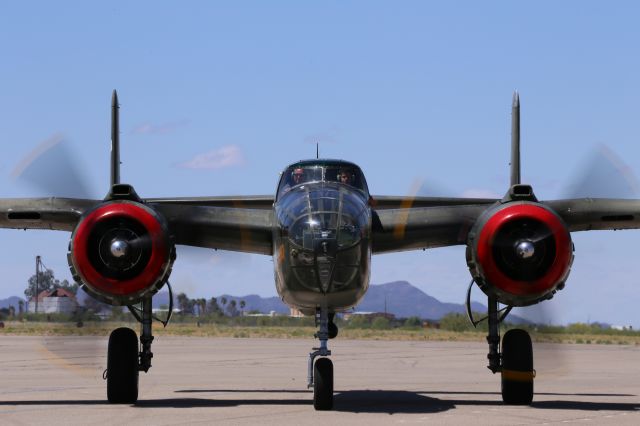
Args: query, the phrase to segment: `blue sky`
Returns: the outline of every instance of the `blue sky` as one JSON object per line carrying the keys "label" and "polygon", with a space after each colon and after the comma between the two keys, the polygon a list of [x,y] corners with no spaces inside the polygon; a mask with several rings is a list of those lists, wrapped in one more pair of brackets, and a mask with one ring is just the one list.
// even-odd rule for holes
{"label": "blue sky", "polygon": [[[65,136],[76,160],[86,171],[86,183],[98,198],[106,194],[109,177],[109,105],[112,89],[118,89],[121,104],[122,178],[145,197],[273,193],[280,171],[290,162],[314,156],[316,140],[322,156],[352,160],[362,166],[373,194],[402,196],[421,184],[423,193],[445,192],[451,196],[504,194],[508,184],[510,106],[513,89],[520,90],[522,103],[523,177],[542,199],[559,198],[576,170],[600,144],[615,152],[633,173],[639,173],[640,97],[638,6],[632,2],[391,2],[194,2],[182,4],[154,1],[89,3],[88,2],[11,2],[0,4],[0,139],[0,197],[44,196],[43,191],[11,178],[11,172],[37,145],[59,133]],[[567,288],[547,305],[558,322],[597,320],[640,326],[635,310],[640,298],[637,287],[640,268],[636,255],[640,232],[588,232],[575,235],[576,257]],[[170,282],[193,297],[207,297],[224,293],[276,295],[270,257],[218,252],[180,253]],[[462,302],[469,279],[462,246],[422,252],[381,255],[373,258],[372,284],[405,279],[441,300]],[[68,233],[5,230],[0,232],[1,297],[21,294],[38,253],[59,278],[69,278],[66,256]]]}

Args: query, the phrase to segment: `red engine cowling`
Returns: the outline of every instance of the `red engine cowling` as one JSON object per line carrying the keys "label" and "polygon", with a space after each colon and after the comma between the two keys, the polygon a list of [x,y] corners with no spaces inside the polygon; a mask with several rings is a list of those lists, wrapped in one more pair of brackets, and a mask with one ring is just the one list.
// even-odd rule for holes
{"label": "red engine cowling", "polygon": [[487,295],[496,297],[500,303],[513,306],[527,306],[552,297],[555,292],[563,287],[568,276],[573,259],[573,247],[570,235],[565,224],[557,214],[545,206],[535,202],[524,201],[506,203],[490,209],[480,217],[470,232],[467,247],[467,261],[471,274],[478,285]]}
{"label": "red engine cowling", "polygon": [[82,217],[72,235],[69,247],[68,260],[73,277],[92,296],[110,305],[130,305],[138,302],[143,298],[154,294],[163,286],[168,279],[175,256],[175,248],[170,239],[167,225],[162,217],[152,209],[138,202],[119,200],[104,203],[89,211]]}

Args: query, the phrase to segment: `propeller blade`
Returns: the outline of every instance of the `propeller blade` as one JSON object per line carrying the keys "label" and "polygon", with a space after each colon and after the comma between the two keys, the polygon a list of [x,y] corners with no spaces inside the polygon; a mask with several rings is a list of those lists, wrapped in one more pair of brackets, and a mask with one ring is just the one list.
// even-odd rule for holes
{"label": "propeller blade", "polygon": [[[42,336],[36,349],[40,354],[52,364],[65,369],[88,379],[92,379],[99,380],[102,373],[106,367],[106,343],[103,336],[90,335],[91,331],[87,331],[87,335],[77,336]],[[83,328],[79,328],[78,334],[83,334]]]}
{"label": "propeller blade", "polygon": [[11,174],[12,179],[27,184],[45,196],[71,197],[88,199],[95,198],[95,193],[90,190],[86,173],[81,172],[78,162],[72,152],[68,147],[68,142],[63,136],[58,134],[51,137],[41,143],[20,161]]}
{"label": "propeller blade", "polygon": [[558,340],[554,339],[554,334],[548,332],[548,328],[562,324],[556,318],[554,300],[549,301],[543,301],[532,306],[515,308],[514,313],[519,316],[523,317],[535,324],[532,334],[532,339],[534,340],[535,368],[539,375],[549,375],[560,376],[564,375],[569,371],[570,363],[568,359],[562,343],[559,343],[563,335],[558,335]]}
{"label": "propeller blade", "polygon": [[135,248],[143,249],[151,247],[153,243],[151,236],[149,234],[146,234],[139,236],[127,242],[133,247],[137,247]]}
{"label": "propeller blade", "polygon": [[605,145],[599,145],[588,157],[584,163],[574,174],[563,194],[563,198],[581,198],[585,197],[600,198],[638,198],[640,194],[640,183],[630,168],[615,152]]}
{"label": "propeller blade", "polygon": [[[176,252],[177,256],[181,261],[186,260],[192,263],[201,264],[214,263],[214,257],[216,253],[213,249],[182,245],[176,245]],[[231,255],[231,251],[227,254]]]}
{"label": "propeller blade", "polygon": [[420,178],[422,179],[415,179],[411,188],[411,193],[414,197],[416,196],[433,197],[451,197],[455,192],[445,184],[432,177],[427,178],[429,179]]}
{"label": "propeller blade", "polygon": [[402,203],[401,208],[405,210],[401,214],[400,219],[393,232],[394,236],[397,240],[402,240],[405,234],[406,226],[409,216],[409,209],[411,208],[419,190],[422,188],[423,184],[422,180],[415,180],[412,184],[411,188],[408,195]]}

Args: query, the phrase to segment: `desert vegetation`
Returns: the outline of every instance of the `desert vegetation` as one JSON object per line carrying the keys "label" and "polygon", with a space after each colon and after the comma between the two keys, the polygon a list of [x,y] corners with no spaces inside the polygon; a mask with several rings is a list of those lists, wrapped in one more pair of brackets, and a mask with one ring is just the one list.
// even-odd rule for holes
{"label": "desert vegetation", "polygon": [[[266,338],[293,338],[312,339],[315,329],[313,317],[268,316],[230,316],[211,313],[198,316],[190,314],[174,315],[168,327],[164,328],[158,323],[154,328],[154,333],[160,336],[165,335],[205,337]],[[340,329],[339,338],[344,339],[470,341],[484,342],[486,334],[484,326],[474,329],[464,315],[449,314],[437,322],[424,321],[416,317],[404,319],[393,319],[355,315],[347,320],[339,318],[335,321]],[[125,310],[118,309],[113,317],[104,319],[86,313],[81,322],[70,316],[25,315],[19,320],[5,321],[0,334],[25,335],[93,335],[106,337],[113,328],[127,326],[137,330],[139,326],[133,317]],[[632,330],[616,330],[595,324],[572,324],[565,326],[514,325],[506,323],[503,327],[503,332],[510,328],[524,328],[531,332],[534,341],[559,343],[635,345],[640,344],[640,333]]]}

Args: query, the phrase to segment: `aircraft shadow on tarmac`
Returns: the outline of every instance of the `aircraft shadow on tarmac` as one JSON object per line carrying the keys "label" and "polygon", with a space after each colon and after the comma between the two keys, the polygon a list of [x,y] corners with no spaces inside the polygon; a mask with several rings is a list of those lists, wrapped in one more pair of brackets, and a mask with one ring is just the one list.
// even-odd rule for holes
{"label": "aircraft shadow on tarmac", "polygon": [[[253,390],[243,389],[186,389],[174,391],[176,393],[307,393],[311,394],[311,390],[295,389],[280,389],[276,390],[270,389],[257,389]],[[536,392],[535,395],[552,396],[574,396],[597,397],[633,397],[638,395],[633,394],[617,393],[563,393],[541,392]],[[413,393],[424,394],[457,395],[500,395],[500,392],[459,391],[432,391],[413,391]],[[335,391],[338,393],[345,393],[351,391]],[[384,391],[375,391],[379,393]]]}
{"label": "aircraft shadow on tarmac", "polygon": [[[362,391],[349,391],[337,393],[334,397],[334,410],[338,411],[378,413],[432,413],[446,411],[461,406],[503,406],[498,393],[490,392],[420,392],[373,390],[364,390]],[[579,410],[590,411],[608,410],[613,411],[635,411],[640,409],[640,403],[615,403],[556,400],[535,402],[530,407],[537,409]],[[424,394],[471,395],[497,395],[496,400],[452,399],[441,399],[428,396]]]}
{"label": "aircraft shadow on tarmac", "polygon": [[[494,392],[420,392],[385,390],[351,390],[341,392],[337,391],[334,397],[334,411],[362,413],[436,413],[454,409],[458,406],[499,406],[503,405],[499,398],[492,400],[454,399],[441,399],[424,395],[426,394],[461,395],[499,395]],[[311,399],[253,398],[247,399],[181,398],[139,400],[134,406],[140,408],[159,408],[163,407],[182,408],[225,407],[259,405],[312,405]],[[600,411],[640,411],[640,403],[578,401],[556,400],[533,402],[532,409]],[[0,401],[0,406],[52,406],[75,405],[81,406],[96,405],[108,405],[105,400],[28,400],[26,401]],[[310,391],[300,390],[239,390],[181,390],[176,393],[257,393],[264,394],[301,393],[310,394]],[[598,397],[635,396],[626,394],[564,394],[542,393],[539,395],[554,396],[589,396]]]}

